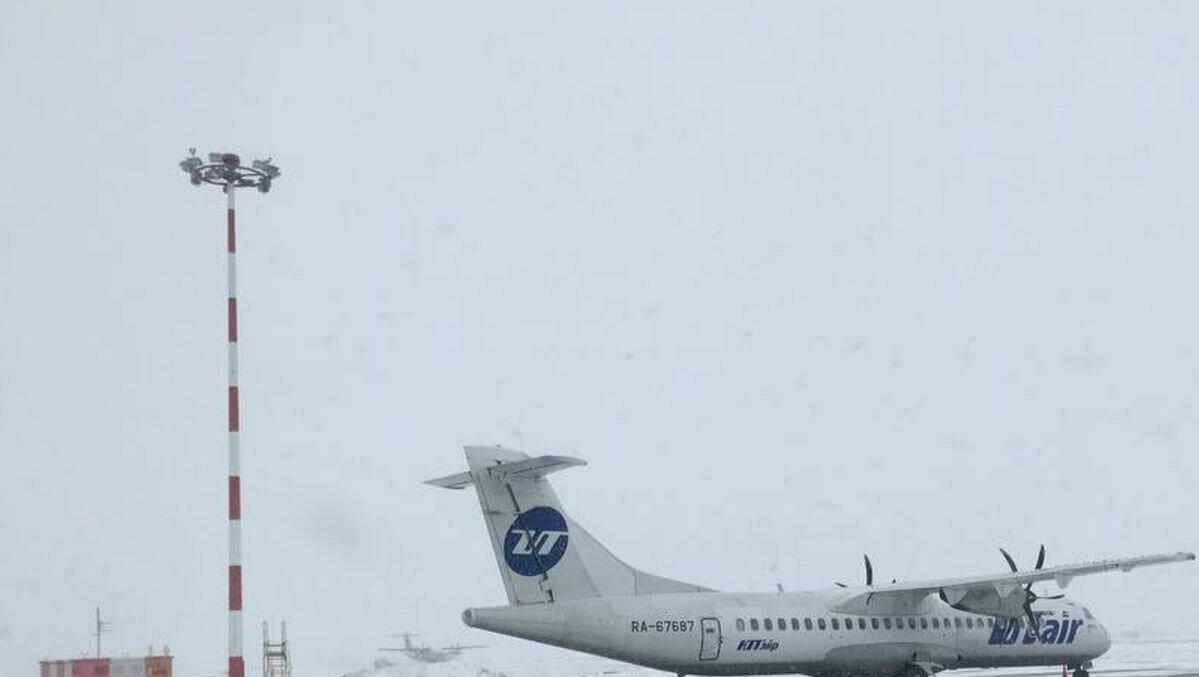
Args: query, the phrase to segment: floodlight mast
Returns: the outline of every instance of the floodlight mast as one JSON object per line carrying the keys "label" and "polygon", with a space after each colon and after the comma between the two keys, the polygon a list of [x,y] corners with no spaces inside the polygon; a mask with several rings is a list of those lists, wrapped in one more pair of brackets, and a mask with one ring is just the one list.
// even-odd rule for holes
{"label": "floodlight mast", "polygon": [[238,347],[236,285],[236,226],[234,194],[237,188],[255,188],[266,194],[280,172],[270,159],[253,161],[250,167],[243,166],[238,155],[231,153],[210,153],[206,164],[191,148],[179,167],[188,174],[192,185],[208,184],[220,186],[227,196],[227,245],[228,413],[228,527],[229,531],[228,598],[228,677],[245,677],[245,666],[243,654],[242,607],[241,516],[239,418]]}

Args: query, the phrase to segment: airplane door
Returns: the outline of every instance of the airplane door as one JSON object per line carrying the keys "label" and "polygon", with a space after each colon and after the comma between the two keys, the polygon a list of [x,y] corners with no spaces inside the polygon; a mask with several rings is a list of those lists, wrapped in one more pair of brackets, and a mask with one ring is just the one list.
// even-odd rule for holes
{"label": "airplane door", "polygon": [[710,660],[716,660],[719,656],[722,641],[719,620],[715,618],[704,618],[700,620],[701,630],[701,646],[699,659],[707,661]]}

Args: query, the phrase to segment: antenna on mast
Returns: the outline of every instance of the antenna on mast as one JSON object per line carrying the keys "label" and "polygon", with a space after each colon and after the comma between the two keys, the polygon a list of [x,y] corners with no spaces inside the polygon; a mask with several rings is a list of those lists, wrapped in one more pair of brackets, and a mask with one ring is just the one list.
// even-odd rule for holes
{"label": "antenna on mast", "polygon": [[95,658],[101,658],[101,635],[105,632],[110,632],[109,627],[111,623],[102,620],[101,615],[100,608],[96,606],[95,615],[95,629],[92,634],[96,640],[96,651]]}

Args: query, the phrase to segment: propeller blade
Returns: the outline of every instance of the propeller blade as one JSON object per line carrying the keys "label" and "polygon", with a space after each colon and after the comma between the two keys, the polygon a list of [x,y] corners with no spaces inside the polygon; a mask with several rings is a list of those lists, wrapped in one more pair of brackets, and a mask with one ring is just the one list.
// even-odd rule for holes
{"label": "propeller blade", "polygon": [[1030,626],[1035,634],[1039,634],[1039,622],[1038,618],[1031,609],[1030,604],[1026,603],[1025,608],[1026,615],[1029,621]]}
{"label": "propeller blade", "polygon": [[1037,560],[1034,568],[1038,570],[1042,569],[1045,559],[1046,552],[1044,544],[1041,544],[1039,550]]}
{"label": "propeller blade", "polygon": [[866,574],[866,585],[871,587],[873,580],[873,568],[870,560],[868,555],[864,555],[865,568]]}
{"label": "propeller blade", "polygon": [[1012,572],[1017,572],[1018,568],[1015,563],[1013,559],[1007,551],[1003,548],[999,548],[1000,551],[1010,568]]}

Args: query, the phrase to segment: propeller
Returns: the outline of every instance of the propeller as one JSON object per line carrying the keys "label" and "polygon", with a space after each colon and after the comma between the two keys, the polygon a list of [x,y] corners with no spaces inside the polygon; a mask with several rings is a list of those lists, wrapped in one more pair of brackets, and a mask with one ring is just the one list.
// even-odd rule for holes
{"label": "propeller", "polygon": [[[1034,632],[1039,632],[1039,621],[1030,606],[1039,599],[1061,599],[1065,595],[1042,596],[1035,593],[1032,589],[1032,583],[1025,585],[1025,600],[1022,606]],[[1041,543],[1033,570],[1041,570],[1045,560],[1046,552],[1045,545]],[[1013,558],[1004,548],[998,548],[1013,573],[1017,573],[1019,570]]]}
{"label": "propeller", "polygon": [[[868,555],[864,555],[865,573],[865,584],[868,588],[873,585],[873,567]],[[848,586],[841,582],[835,582],[835,585],[841,588],[847,588]]]}

